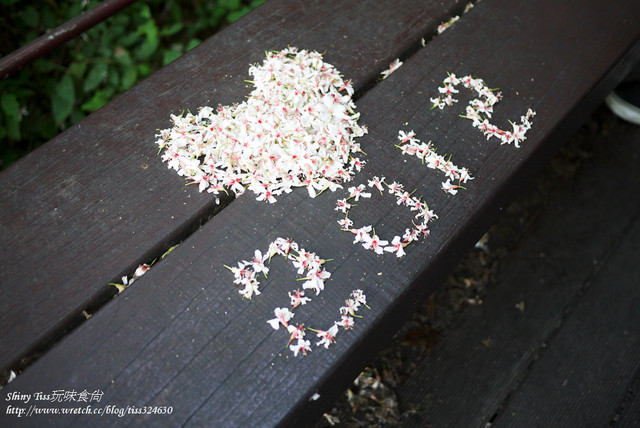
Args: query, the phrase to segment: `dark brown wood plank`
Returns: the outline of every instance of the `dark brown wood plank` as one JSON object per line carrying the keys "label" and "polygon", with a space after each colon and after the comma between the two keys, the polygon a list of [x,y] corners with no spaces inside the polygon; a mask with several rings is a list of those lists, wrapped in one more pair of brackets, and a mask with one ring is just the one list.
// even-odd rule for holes
{"label": "dark brown wood plank", "polygon": [[[634,384],[634,377],[640,370],[640,292],[637,282],[640,277],[640,265],[637,261],[640,248],[640,200],[636,187],[640,182],[637,176],[630,179],[636,186],[628,186],[622,201],[637,208],[631,221],[626,222],[621,239],[595,276],[579,302],[556,336],[547,343],[547,348],[526,375],[525,380],[507,401],[507,405],[499,413],[494,426],[549,426],[553,424],[563,426],[601,427],[612,423],[617,410]],[[637,171],[640,150],[632,150],[627,155],[635,154],[635,162],[631,171]]]}
{"label": "dark brown wood plank", "polygon": [[636,427],[640,426],[640,373],[637,373],[635,378],[636,382],[629,391],[629,398],[622,404],[625,406],[620,408],[619,413],[616,417],[616,426],[625,427]]}
{"label": "dark brown wood plank", "polygon": [[509,399],[506,407],[499,413],[494,426],[540,426],[576,424],[585,427],[601,427],[611,423],[618,407],[626,396],[632,384],[634,374],[640,370],[640,292],[638,285],[640,266],[637,262],[640,249],[640,209],[636,215],[635,221],[626,232],[623,240],[587,291],[584,297],[558,334],[548,345],[549,349],[533,365],[524,382]]}
{"label": "dark brown wood plank", "polygon": [[[640,169],[640,127],[624,126],[614,135],[598,136],[601,147],[579,177],[556,196],[538,224],[503,263],[504,269],[479,306],[467,308],[449,336],[434,348],[400,392],[399,397],[403,410],[415,409],[405,422],[405,426],[479,426],[504,420],[511,426],[560,425],[591,426],[587,419],[594,412],[605,419],[593,426],[606,426],[628,388],[624,385],[640,363],[636,336],[633,332],[639,321],[634,303],[640,296],[636,286],[635,263],[616,265],[616,257],[636,257],[626,246],[633,244],[629,231],[636,226],[640,215],[640,195],[635,190],[640,183],[640,176],[628,173]],[[511,421],[511,407],[501,408],[514,389],[521,398],[520,419]],[[536,369],[530,373],[531,365],[564,370],[554,379]],[[553,402],[542,408],[531,397],[544,393]],[[552,392],[534,384],[550,380],[561,386]],[[520,383],[525,379],[532,384],[528,396],[521,392]],[[596,311],[590,297],[595,291],[603,305]],[[535,361],[541,358],[545,361],[558,352],[561,357],[550,363]],[[577,370],[581,363],[595,369],[589,372]],[[577,322],[585,331],[579,332],[570,329]],[[606,352],[602,352],[602,338],[608,338]],[[524,301],[524,312],[519,311],[515,305]],[[614,325],[617,317],[627,321]],[[583,400],[590,392],[592,402]],[[572,313],[570,320],[564,320],[568,313]],[[627,285],[619,277],[628,278]]]}
{"label": "dark brown wood plank", "polygon": [[265,51],[292,46],[326,52],[325,60],[335,65],[360,90],[379,75],[393,59],[417,45],[421,37],[432,33],[439,22],[461,6],[455,2],[379,1],[344,2],[333,4],[317,0],[301,3],[290,0],[275,0],[268,3],[175,62],[0,174],[0,266],[0,335],[3,344],[0,354],[0,369],[7,368],[45,339],[73,320],[82,319],[81,311],[112,288],[106,285],[132,272],[138,264],[150,261],[197,227],[201,221],[217,211],[212,197],[190,188],[160,161],[154,141],[156,130],[170,127],[169,115],[206,105],[230,104],[244,98],[251,91],[245,82],[249,65],[262,61]]}
{"label": "dark brown wood plank", "polygon": [[[506,203],[603,98],[640,54],[637,44],[640,31],[631,16],[640,16],[640,5],[629,0],[612,9],[606,2],[547,1],[533,5],[502,0],[485,0],[455,26],[416,53],[405,65],[358,100],[358,108],[371,132],[361,140],[370,161],[355,183],[363,182],[375,175],[396,178],[422,195],[439,216],[427,241],[408,247],[405,258],[381,257],[352,244],[352,236],[338,229],[334,201],[345,195],[326,193],[313,200],[300,188],[270,207],[244,196],[222,211],[156,267],[9,385],[6,392],[73,388],[102,389],[105,394],[101,404],[174,406],[172,415],[126,418],[127,423],[151,422],[167,424],[248,426],[292,425],[315,417],[352,380],[372,354],[388,340],[422,297],[433,291],[461,254],[477,240]],[[293,358],[285,348],[286,337],[266,324],[275,307],[287,304],[286,292],[292,289],[286,267],[273,268],[262,294],[250,302],[240,299],[229,272],[222,265],[249,258],[255,249],[263,249],[277,236],[291,237],[306,248],[334,261],[327,266],[333,274],[319,300],[296,315],[296,320],[310,326],[329,325],[352,288],[363,288],[372,309],[364,311],[353,332],[343,334],[330,350],[318,349],[305,358]],[[454,111],[430,111],[428,101],[447,72],[478,75],[505,92],[496,121],[503,123],[532,107],[539,113],[525,145],[519,150],[487,141]],[[469,167],[476,177],[467,191],[453,197],[440,191],[441,176],[400,155],[394,146],[399,129],[414,129],[423,140],[436,140],[440,153],[453,153],[459,164]],[[392,201],[387,204],[360,204],[360,213],[386,235],[405,230],[408,213]],[[51,417],[48,422],[76,425],[113,423],[108,418],[76,417]],[[309,401],[315,392],[320,399]]]}

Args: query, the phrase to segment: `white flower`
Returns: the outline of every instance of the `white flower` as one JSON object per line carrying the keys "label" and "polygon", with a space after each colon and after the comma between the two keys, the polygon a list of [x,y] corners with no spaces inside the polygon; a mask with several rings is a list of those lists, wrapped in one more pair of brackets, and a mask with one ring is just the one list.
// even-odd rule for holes
{"label": "white flower", "polygon": [[391,252],[395,252],[397,257],[401,257],[406,254],[404,251],[403,246],[404,248],[404,244],[403,242],[399,236],[395,236],[392,241],[390,245],[384,248],[385,251]]}
{"label": "white flower", "polygon": [[310,275],[306,278],[304,278],[308,280],[303,284],[303,289],[311,289],[315,290],[317,296],[324,288],[324,282],[332,275],[327,271],[323,269],[321,270],[316,270],[310,273]]}
{"label": "white flower", "polygon": [[351,296],[359,305],[365,305],[366,307],[366,297],[364,294],[363,290],[359,289],[357,289],[352,291]]}
{"label": "white flower", "polygon": [[293,295],[290,291],[288,294],[291,300],[291,309],[294,309],[300,305],[304,305],[308,303],[311,299],[307,297],[304,296],[304,291],[297,290],[293,292]]}
{"label": "white flower", "polygon": [[382,79],[386,79],[389,75],[395,71],[401,66],[402,66],[403,62],[398,59],[396,59],[390,64],[389,68],[381,73],[382,75]]}
{"label": "white flower", "polygon": [[353,225],[353,221],[350,219],[345,217],[344,219],[341,219],[337,221],[343,230],[347,230],[351,228]]}
{"label": "white flower", "polygon": [[370,226],[365,226],[359,229],[352,229],[351,231],[356,235],[353,242],[354,244],[363,241],[369,237],[369,232],[372,230],[372,226],[368,225]]}
{"label": "white flower", "polygon": [[281,323],[284,327],[288,327],[288,322],[295,314],[287,308],[283,308],[277,307],[274,311],[275,318],[271,319],[267,321],[275,330],[278,330]]}
{"label": "white flower", "polygon": [[378,254],[383,254],[384,250],[384,246],[388,245],[388,241],[382,240],[376,235],[372,236],[368,235],[364,237],[363,247],[367,249],[371,249]]}
{"label": "white flower", "polygon": [[337,335],[339,326],[338,323],[334,323],[334,325],[329,329],[325,331],[321,330],[314,330],[317,334],[317,335],[321,340],[316,343],[317,347],[323,345],[327,349],[331,344],[335,342],[335,336]]}
{"label": "white flower", "polygon": [[347,190],[350,192],[349,198],[355,198],[355,201],[359,201],[360,196],[361,197],[366,198],[370,198],[371,197],[371,193],[364,192],[365,188],[365,184],[362,184],[356,187],[351,187]]}
{"label": "white flower", "polygon": [[458,192],[458,186],[451,184],[450,180],[446,180],[448,181],[442,183],[442,188],[444,191],[454,195]]}
{"label": "white flower", "polygon": [[289,347],[293,352],[295,357],[296,356],[297,356],[300,351],[303,355],[307,355],[307,352],[311,350],[311,345],[309,340],[304,340],[303,338],[299,338],[296,344],[294,345],[290,345]]}
{"label": "white flower", "polygon": [[266,276],[269,270],[265,265],[264,263],[267,259],[268,258],[268,254],[266,254],[262,255],[262,254],[259,250],[255,250],[254,257],[251,263],[253,269],[255,273],[263,272]]}

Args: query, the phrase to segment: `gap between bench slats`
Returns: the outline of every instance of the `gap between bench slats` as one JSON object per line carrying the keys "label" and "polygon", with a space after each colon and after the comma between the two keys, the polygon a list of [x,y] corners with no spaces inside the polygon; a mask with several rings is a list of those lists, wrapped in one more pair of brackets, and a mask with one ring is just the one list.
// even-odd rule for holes
{"label": "gap between bench slats", "polygon": [[284,0],[268,3],[123,95],[115,101],[68,130],[0,175],[0,266],[0,335],[2,342],[0,369],[5,369],[46,339],[54,335],[72,319],[82,319],[81,311],[114,288],[106,285],[132,272],[139,263],[151,261],[193,230],[216,211],[214,197],[189,186],[160,160],[154,136],[157,130],[170,127],[169,115],[206,105],[229,104],[243,100],[251,90],[244,81],[250,64],[262,62],[265,51],[282,49],[289,45],[328,53],[325,59],[334,64],[360,91],[398,56],[417,44],[422,36],[433,32],[438,24],[461,6],[453,3],[443,7],[439,2],[391,1],[329,2],[317,0],[300,2]]}
{"label": "gap between bench slats", "polygon": [[[244,196],[218,214],[163,262],[67,338],[8,387],[7,391],[58,388],[99,388],[105,391],[104,404],[173,405],[174,412],[156,421],[168,424],[251,426],[301,422],[317,414],[352,380],[368,359],[387,341],[422,298],[435,289],[457,259],[479,238],[505,204],[601,100],[639,56],[637,43],[640,30],[624,17],[640,16],[640,6],[630,0],[610,9],[606,2],[547,1],[533,5],[502,0],[485,0],[452,28],[414,55],[405,65],[358,100],[358,109],[371,132],[361,142],[370,162],[353,184],[365,182],[375,174],[398,180],[418,191],[439,216],[427,241],[409,246],[405,258],[381,257],[352,244],[352,236],[339,230],[334,205],[341,192],[327,193],[311,200],[301,188],[271,207]],[[305,358],[295,358],[285,349],[286,333],[272,330],[265,320],[272,317],[274,307],[286,305],[292,285],[278,280],[286,277],[286,268],[275,269],[264,283],[263,294],[250,302],[241,299],[232,283],[232,275],[221,266],[249,258],[255,249],[264,249],[277,236],[293,238],[305,248],[333,261],[326,266],[333,273],[318,301],[296,314],[296,321],[311,326],[329,326],[352,288],[363,288],[372,310],[364,310],[353,332],[342,333],[331,350],[317,349]],[[502,89],[506,98],[496,107],[496,121],[505,127],[507,117],[516,120],[531,106],[539,113],[521,150],[486,141],[469,122],[458,118],[459,110],[430,111],[429,100],[448,71],[473,74]],[[441,176],[421,166],[415,158],[403,157],[395,147],[398,129],[412,129],[426,141],[433,138],[441,153],[452,153],[454,162],[469,167],[475,177],[466,191],[453,197],[440,191]],[[388,235],[405,228],[406,213],[392,201],[387,205],[360,204],[361,214]],[[84,424],[90,419],[70,417],[49,420],[60,424]],[[90,418],[91,424],[110,423],[108,419]],[[321,395],[317,401],[308,401],[315,391]],[[125,422],[138,423],[139,417]]]}

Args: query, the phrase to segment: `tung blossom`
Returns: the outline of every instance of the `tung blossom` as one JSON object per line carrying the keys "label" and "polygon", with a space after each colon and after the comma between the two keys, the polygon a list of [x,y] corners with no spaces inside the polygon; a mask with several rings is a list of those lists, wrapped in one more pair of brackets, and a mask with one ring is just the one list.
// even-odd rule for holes
{"label": "tung blossom", "polygon": [[385,79],[391,74],[403,65],[403,62],[398,59],[395,59],[389,66],[389,68],[381,73],[383,81]]}
{"label": "tung blossom", "polygon": [[285,328],[289,326],[288,322],[295,314],[287,308],[276,308],[274,311],[275,318],[266,321],[276,330],[280,329],[279,328],[282,324]]}

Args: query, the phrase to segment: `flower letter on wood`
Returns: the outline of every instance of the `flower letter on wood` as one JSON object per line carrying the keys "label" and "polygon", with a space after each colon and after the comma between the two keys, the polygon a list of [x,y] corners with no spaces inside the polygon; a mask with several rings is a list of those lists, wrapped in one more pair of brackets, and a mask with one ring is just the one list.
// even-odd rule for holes
{"label": "flower letter on wood", "polygon": [[513,131],[505,131],[492,124],[487,120],[491,118],[493,111],[493,106],[502,98],[502,94],[487,87],[482,79],[466,76],[460,79],[455,76],[455,74],[450,74],[443,82],[443,86],[439,88],[440,96],[429,99],[433,104],[432,109],[437,107],[442,110],[445,106],[451,106],[458,101],[454,98],[454,94],[458,93],[456,86],[462,83],[464,87],[475,91],[479,97],[470,101],[466,109],[466,116],[461,116],[473,121],[473,126],[482,131],[487,138],[495,137],[501,140],[501,144],[509,144],[513,143],[516,148],[519,148],[519,143],[526,139],[525,134],[530,129],[532,124],[530,120],[535,114],[534,110],[529,109],[524,116],[521,116],[521,123],[517,124],[512,122]]}
{"label": "flower letter on wood", "polygon": [[427,226],[428,222],[437,218],[436,214],[428,208],[427,204],[405,191],[402,184],[395,182],[388,184],[384,181],[385,177],[375,177],[367,183],[369,187],[375,187],[383,195],[383,184],[387,187],[388,191],[397,198],[397,204],[409,207],[411,211],[416,211],[415,218],[419,224],[413,223],[414,227],[406,230],[402,237],[396,235],[390,242],[377,236],[371,225],[364,226],[360,228],[354,228],[352,220],[348,218],[350,208],[354,206],[348,202],[351,198],[357,201],[361,198],[370,198],[372,193],[364,192],[365,184],[349,188],[350,195],[345,199],[338,200],[335,210],[343,212],[346,216],[338,221],[343,231],[351,231],[355,236],[353,244],[361,242],[364,248],[369,249],[379,254],[384,254],[385,251],[395,253],[398,258],[406,254],[403,248],[423,235],[427,237],[429,233]]}

